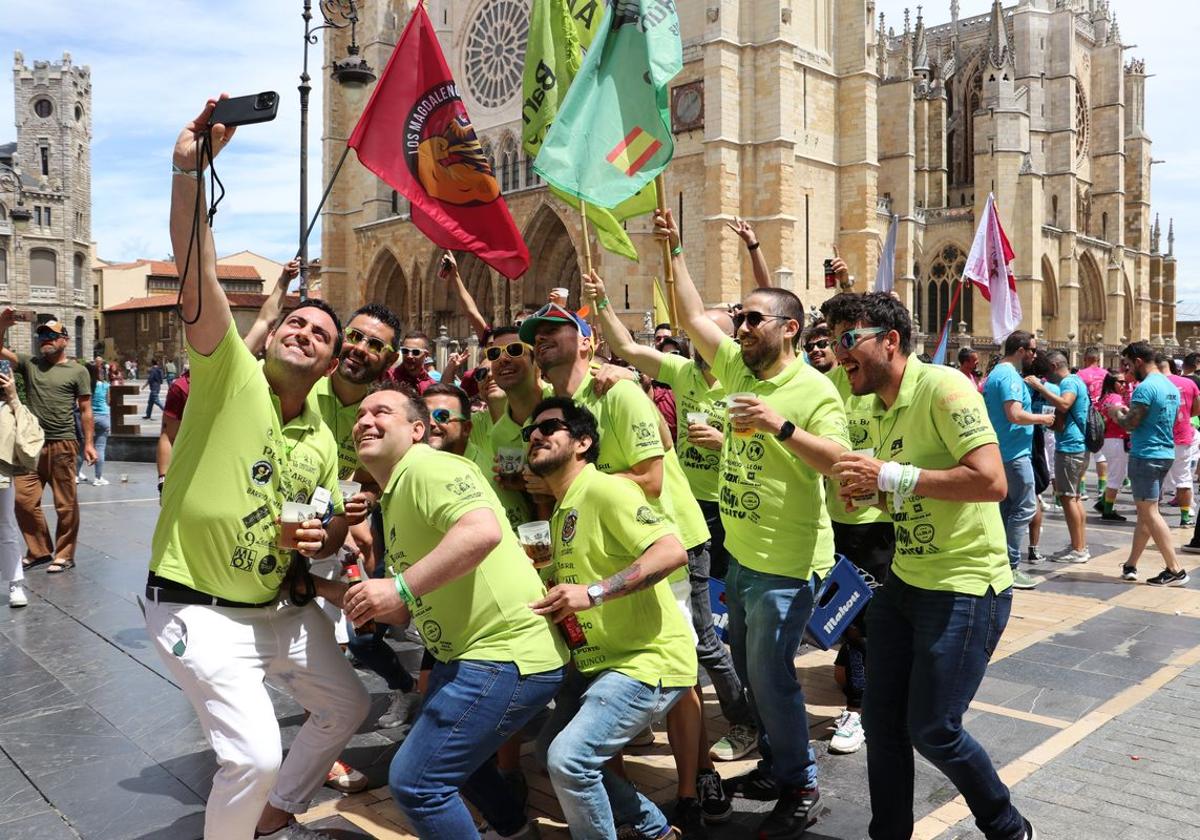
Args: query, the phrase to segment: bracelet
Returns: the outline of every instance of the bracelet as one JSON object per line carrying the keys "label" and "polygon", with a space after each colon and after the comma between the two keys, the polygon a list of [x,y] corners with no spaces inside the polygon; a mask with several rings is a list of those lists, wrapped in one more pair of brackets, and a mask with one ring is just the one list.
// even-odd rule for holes
{"label": "bracelet", "polygon": [[181,168],[172,161],[171,168],[172,176],[183,176],[195,179],[198,175],[198,170],[185,170]]}
{"label": "bracelet", "polygon": [[671,250],[671,256],[680,256],[683,252],[682,244],[674,246]]}
{"label": "bracelet", "polygon": [[757,250],[761,247],[761,243],[757,241],[752,244],[747,245],[748,252],[753,252]]}
{"label": "bracelet", "polygon": [[609,307],[609,301],[607,297],[596,299],[596,305],[597,311],[603,311]]}
{"label": "bracelet", "polygon": [[396,590],[406,605],[410,607],[415,605],[416,599],[406,583],[403,577],[402,573],[396,573],[394,580]]}
{"label": "bracelet", "polygon": [[910,464],[901,464],[897,462],[885,462],[881,467],[877,482],[879,490],[893,495],[892,506],[893,511],[897,512],[901,509],[908,498],[913,495],[918,482],[921,470]]}

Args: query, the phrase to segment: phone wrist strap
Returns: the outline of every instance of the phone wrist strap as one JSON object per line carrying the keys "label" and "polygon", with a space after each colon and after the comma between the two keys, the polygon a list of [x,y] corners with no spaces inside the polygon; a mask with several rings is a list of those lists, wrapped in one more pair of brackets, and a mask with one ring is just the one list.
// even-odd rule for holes
{"label": "phone wrist strap", "polygon": [[184,170],[173,162],[171,165],[172,176],[182,176],[194,179],[198,177],[198,170]]}

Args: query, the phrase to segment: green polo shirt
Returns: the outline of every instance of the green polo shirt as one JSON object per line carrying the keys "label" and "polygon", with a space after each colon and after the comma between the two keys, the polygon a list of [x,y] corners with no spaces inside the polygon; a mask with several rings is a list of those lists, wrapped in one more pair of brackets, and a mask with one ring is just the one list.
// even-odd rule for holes
{"label": "green polo shirt", "polygon": [[[574,480],[550,520],[557,583],[591,584],[605,579],[633,564],[656,540],[676,534],[673,525],[650,505],[640,488],[628,478],[603,474],[590,463]],[[650,686],[684,687],[696,684],[697,660],[691,633],[665,579],[652,587],[607,601],[577,615],[588,642],[572,654],[579,672],[591,676],[612,669]]]}
{"label": "green polo shirt", "polygon": [[[1007,554],[1005,532],[997,503],[969,503],[912,496],[891,517],[895,524],[896,546],[891,572],[914,587],[981,596],[991,589],[999,593],[1013,585]],[[998,443],[983,398],[969,380],[951,368],[923,364],[914,356],[909,357],[895,404],[886,409],[876,396],[875,440],[877,457],[927,469],[946,470],[955,467],[967,454],[983,445]]]}
{"label": "green polo shirt", "polygon": [[338,479],[349,481],[360,466],[352,433],[362,400],[349,404],[344,404],[334,391],[332,378],[327,376],[319,380],[310,393],[309,400],[314,406],[331,433],[337,447],[338,457]]}
{"label": "green polo shirt", "polygon": [[292,552],[276,546],[281,532],[276,522],[284,500],[309,501],[318,485],[330,491],[337,514],[344,510],[337,482],[337,449],[332,435],[308,400],[298,418],[282,425],[279,400],[271,390],[259,362],[255,360],[232,325],[210,357],[189,348],[191,387],[188,404],[173,450],[171,467],[163,489],[161,510],[153,538],[151,568],[156,574],[214,596],[252,604],[273,600],[291,561]]}
{"label": "green polo shirt", "polygon": [[[836,388],[845,408],[850,446],[855,451],[876,449],[872,434],[877,409],[875,395],[855,396],[852,392],[848,378],[843,368],[838,366],[831,369],[826,375]],[[837,480],[826,477],[826,490],[828,509],[832,521],[842,524],[868,524],[886,520],[887,516],[878,506],[857,506],[853,512],[849,512],[840,497]]]}
{"label": "green polo shirt", "polygon": [[653,507],[660,508],[675,525],[685,548],[691,549],[708,541],[709,535],[702,512],[692,493],[686,477],[673,450],[668,453],[664,448],[659,430],[660,414],[648,396],[633,381],[623,380],[618,382],[603,396],[596,395],[593,388],[593,378],[589,372],[573,395],[574,402],[588,408],[597,419],[600,436],[600,456],[596,466],[602,472],[611,474],[630,471],[634,465],[654,457],[663,457],[663,487],[659,498],[651,502]]}
{"label": "green polo shirt", "polygon": [[390,575],[401,573],[433,551],[463,515],[478,510],[490,510],[501,525],[501,542],[470,572],[421,597],[412,609],[412,625],[419,630],[429,652],[442,663],[458,660],[513,662],[524,675],[554,670],[565,664],[569,655],[558,631],[546,617],[534,614],[528,605],[545,594],[543,584],[510,528],[503,527],[505,512],[476,464],[464,458],[416,443],[395,467],[380,500],[384,521],[385,565]]}
{"label": "green polo shirt", "polygon": [[[495,425],[488,409],[472,413],[472,429],[464,456],[475,463],[496,494],[504,510],[507,524],[515,531],[518,526],[534,519],[532,502],[527,494],[499,486],[495,479],[495,455],[496,451],[492,438]],[[516,428],[517,443],[504,445],[520,446],[524,444],[520,439],[520,429]],[[507,410],[502,417],[507,419]],[[510,419],[509,425],[515,426]]]}
{"label": "green polo shirt", "polygon": [[670,387],[676,398],[677,435],[676,448],[677,456],[695,499],[717,503],[720,468],[720,451],[696,446],[687,441],[687,413],[692,412],[703,412],[709,415],[708,425],[723,431],[726,413],[725,390],[719,381],[709,385],[696,362],[672,354],[663,354],[657,379]]}
{"label": "green polo shirt", "polygon": [[[751,436],[736,436],[730,423],[726,425],[720,482],[720,510],[726,533],[725,547],[743,566],[762,573],[805,579],[814,573],[823,576],[832,568],[834,558],[833,535],[824,495],[824,477],[786,449],[774,436],[758,430]],[[728,394],[751,392],[798,428],[849,447],[845,410],[836,389],[829,379],[799,359],[772,378],[760,381],[744,363],[738,343],[726,337],[718,347],[712,369]]]}

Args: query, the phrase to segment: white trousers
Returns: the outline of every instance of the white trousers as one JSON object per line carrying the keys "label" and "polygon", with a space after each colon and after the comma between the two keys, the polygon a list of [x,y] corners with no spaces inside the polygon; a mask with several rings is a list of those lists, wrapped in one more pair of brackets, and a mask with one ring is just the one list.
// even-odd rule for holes
{"label": "white trousers", "polygon": [[21,560],[24,554],[24,541],[17,523],[15,513],[15,490],[10,481],[8,486],[0,490],[0,581],[20,581],[24,578]]}
{"label": "white trousers", "polygon": [[[314,603],[299,609],[285,604],[253,609],[233,609],[208,606],[146,603],[147,633],[196,711],[205,736],[220,762],[206,807],[205,840],[250,840],[266,802],[292,814],[305,811],[312,797],[325,781],[328,771],[369,711],[369,694],[334,641],[331,623]],[[288,691],[310,714],[282,763],[281,735],[265,682]]]}

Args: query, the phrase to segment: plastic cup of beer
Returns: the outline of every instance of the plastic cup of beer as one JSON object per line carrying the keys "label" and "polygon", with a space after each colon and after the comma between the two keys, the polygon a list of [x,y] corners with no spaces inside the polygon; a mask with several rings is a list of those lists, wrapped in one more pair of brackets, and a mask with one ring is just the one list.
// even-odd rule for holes
{"label": "plastic cup of beer", "polygon": [[497,453],[500,476],[516,476],[522,473],[525,463],[525,450],[520,447],[497,447]]}
{"label": "plastic cup of beer", "polygon": [[518,539],[535,569],[541,569],[553,563],[552,546],[549,522],[543,520],[525,523],[518,526]]}
{"label": "plastic cup of beer", "polygon": [[358,494],[361,490],[362,485],[358,482],[347,480],[339,481],[339,488],[341,492],[344,503],[348,502],[352,497]]}
{"label": "plastic cup of beer", "polygon": [[707,425],[709,416],[707,412],[695,411],[691,411],[686,414],[687,422],[689,426],[696,425]]}
{"label": "plastic cup of beer", "polygon": [[1055,414],[1056,410],[1055,406],[1047,404],[1042,406],[1041,413],[1045,415],[1051,415]]}
{"label": "plastic cup of beer", "polygon": [[[749,401],[756,398],[755,394],[748,392],[741,392],[728,395],[727,404],[729,409],[733,409],[738,408],[749,403]],[[751,426],[740,431],[735,424],[733,428],[735,436],[744,438],[754,436],[754,430]],[[732,415],[730,421],[732,425]]]}
{"label": "plastic cup of beer", "polygon": [[310,505],[295,502],[285,501],[282,508],[281,517],[281,533],[279,547],[286,549],[298,549],[298,543],[297,532],[302,523],[315,516],[315,509]]}

